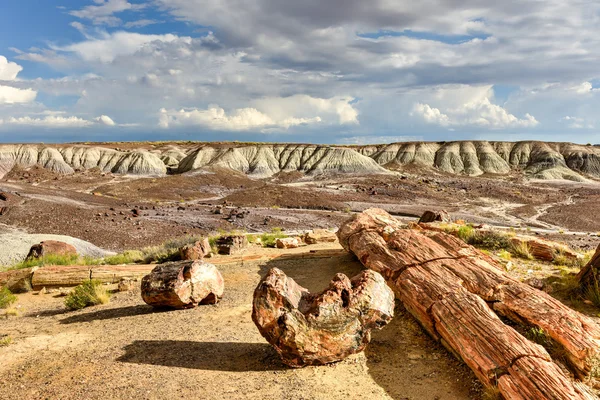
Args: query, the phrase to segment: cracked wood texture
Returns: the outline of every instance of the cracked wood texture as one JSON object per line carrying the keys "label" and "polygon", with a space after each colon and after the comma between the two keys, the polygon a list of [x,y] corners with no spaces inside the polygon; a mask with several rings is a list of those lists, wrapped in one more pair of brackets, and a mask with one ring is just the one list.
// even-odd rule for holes
{"label": "cracked wood texture", "polygon": [[370,341],[372,329],[380,329],[392,319],[394,308],[394,295],[381,275],[373,271],[364,271],[351,279],[340,273],[335,276],[325,291],[313,295],[278,268],[272,268],[259,284],[254,293],[252,318],[263,337],[276,349],[285,364],[294,367],[325,364],[342,360],[351,354],[361,352]]}
{"label": "cracked wood texture", "polygon": [[166,307],[179,309],[195,307],[199,304],[216,304],[223,295],[224,287],[223,277],[215,266],[201,261],[181,261],[167,263],[156,266],[151,272],[142,279],[141,292],[144,302],[155,307]]}
{"label": "cracked wood texture", "polygon": [[595,253],[591,259],[580,271],[577,276],[580,286],[583,292],[587,290],[597,290],[600,286],[600,244]]}
{"label": "cracked wood texture", "polygon": [[512,328],[501,321],[497,314],[521,324],[542,328],[553,340],[562,346],[570,368],[578,378],[583,379],[597,373],[600,341],[600,327],[591,319],[569,308],[545,293],[509,277],[494,260],[453,236],[440,232],[404,228],[401,223],[381,209],[369,209],[357,215],[342,225],[338,232],[339,241],[345,249],[354,253],[365,266],[382,274],[405,306],[429,333],[468,365],[486,386],[497,385],[505,399],[597,399],[585,386],[571,381],[552,360],[544,348],[528,340]]}

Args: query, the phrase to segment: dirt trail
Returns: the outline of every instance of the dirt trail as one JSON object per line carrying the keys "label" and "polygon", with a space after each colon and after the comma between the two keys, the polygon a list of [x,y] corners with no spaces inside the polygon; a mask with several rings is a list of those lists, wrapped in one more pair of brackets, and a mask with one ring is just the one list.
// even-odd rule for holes
{"label": "dirt trail", "polygon": [[[362,266],[348,254],[325,258],[299,258],[290,253],[289,257],[260,262],[240,263],[218,266],[226,281],[225,296],[220,304],[179,311],[157,312],[142,302],[138,291],[114,294],[110,304],[72,312],[63,310],[61,298],[33,294],[19,295],[19,304],[22,316],[2,321],[0,333],[12,336],[15,343],[0,349],[0,359],[12,361],[1,370],[0,399],[80,398],[93,399],[165,398],[332,399],[477,399],[479,387],[472,373],[426,335],[412,317],[399,306],[394,321],[382,330],[374,333],[372,342],[365,352],[333,365],[292,370],[281,363],[276,353],[259,334],[251,319],[252,292],[259,279],[272,267],[278,267],[311,291],[322,290],[335,273],[342,272],[352,277]],[[340,248],[336,245],[315,248]]]}

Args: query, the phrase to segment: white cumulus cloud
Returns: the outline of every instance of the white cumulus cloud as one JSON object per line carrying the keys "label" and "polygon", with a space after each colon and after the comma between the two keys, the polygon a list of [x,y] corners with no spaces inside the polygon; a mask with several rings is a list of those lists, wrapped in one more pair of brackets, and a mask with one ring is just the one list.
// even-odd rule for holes
{"label": "white cumulus cloud", "polygon": [[456,86],[438,88],[431,100],[435,105],[425,102],[419,102],[414,105],[412,115],[421,118],[425,123],[448,127],[469,126],[492,129],[519,128],[532,128],[539,124],[535,117],[526,112],[522,119],[514,115],[501,106],[492,102],[494,94],[491,86],[474,87]]}
{"label": "white cumulus cloud", "polygon": [[207,109],[171,110],[161,109],[159,119],[159,126],[165,128],[176,126],[201,126],[212,130],[235,131],[240,131],[270,129],[279,128],[287,129],[291,126],[321,122],[319,117],[310,118],[299,118],[291,117],[280,120],[276,120],[254,108],[249,108],[237,109],[227,114],[224,109],[218,106],[211,106]]}
{"label": "white cumulus cloud", "polygon": [[[37,91],[30,89],[21,89],[10,86],[0,85],[0,105],[5,104],[28,103],[34,101],[37,95]],[[13,81],[17,79],[18,73],[22,70],[21,66],[13,62],[9,62],[4,56],[0,56],[0,80]]]}
{"label": "white cumulus cloud", "polygon": [[17,126],[28,127],[51,128],[82,128],[96,126],[100,125],[105,126],[116,126],[115,122],[109,117],[105,115],[89,120],[87,119],[75,116],[63,116],[64,112],[48,111],[48,110],[41,113],[45,116],[40,117],[32,116],[27,116],[0,118],[0,126]]}

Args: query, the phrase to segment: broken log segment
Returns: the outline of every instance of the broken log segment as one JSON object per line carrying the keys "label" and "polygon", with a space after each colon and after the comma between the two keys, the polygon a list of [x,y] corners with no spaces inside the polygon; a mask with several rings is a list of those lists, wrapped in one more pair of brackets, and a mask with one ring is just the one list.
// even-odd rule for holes
{"label": "broken log segment", "polygon": [[381,275],[373,271],[364,271],[350,280],[346,275],[340,273],[335,276],[326,290],[318,294],[311,294],[277,268],[272,268],[261,281],[254,292],[253,310],[252,317],[262,336],[276,349],[285,364],[294,367],[326,364],[342,360],[352,354],[362,351],[370,341],[370,333],[372,329],[380,329],[392,319],[394,307],[394,295]]}
{"label": "broken log segment", "polygon": [[142,278],[141,289],[142,298],[147,304],[157,307],[165,307],[178,309],[191,308],[201,304],[216,304],[223,295],[224,287],[223,277],[215,266],[201,261],[182,261],[166,263],[156,266],[151,273]]}
{"label": "broken log segment", "polygon": [[[548,295],[508,276],[494,260],[456,238],[445,233],[403,229],[402,224],[383,210],[369,209],[343,224],[337,234],[344,248],[354,253],[365,266],[381,273],[407,308],[430,334],[462,359],[486,386],[498,384],[505,398],[512,398],[508,388],[527,387],[536,399],[568,399],[589,398],[580,387],[573,384],[551,360],[547,352],[541,347],[530,342],[499,319],[494,311],[518,323],[542,328],[551,338],[562,346],[572,369],[578,377],[583,378],[596,373],[600,348],[600,327],[591,319],[569,308]],[[514,368],[516,361],[533,357],[540,368],[535,375],[524,373],[528,368]]]}
{"label": "broken log segment", "polygon": [[580,271],[577,276],[580,288],[583,293],[588,290],[600,290],[600,244],[597,248],[595,253],[590,260]]}

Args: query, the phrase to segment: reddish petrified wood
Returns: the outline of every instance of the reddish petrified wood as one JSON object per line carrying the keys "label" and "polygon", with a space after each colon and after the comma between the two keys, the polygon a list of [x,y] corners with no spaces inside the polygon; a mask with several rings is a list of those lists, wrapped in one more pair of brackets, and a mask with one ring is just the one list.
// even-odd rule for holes
{"label": "reddish petrified wood", "polygon": [[497,385],[506,399],[569,399],[594,398],[581,385],[576,385],[556,366],[543,348],[529,341],[499,319],[497,313],[518,323],[541,328],[561,346],[573,372],[581,379],[597,372],[600,347],[600,327],[591,319],[567,307],[547,294],[509,277],[494,260],[451,235],[434,231],[403,229],[401,223],[382,210],[370,209],[345,222],[337,234],[344,248],[354,253],[366,267],[382,273],[398,297],[429,333],[464,361],[485,385]]}
{"label": "reddish petrified wood", "polygon": [[58,241],[51,240],[47,240],[35,245],[31,247],[26,259],[35,259],[43,257],[49,255],[55,255],[76,256],[77,252],[76,248],[70,244]]}
{"label": "reddish petrified wood", "polygon": [[591,259],[580,271],[577,276],[581,288],[583,292],[590,290],[600,290],[600,244],[595,253]]}
{"label": "reddish petrified wood", "polygon": [[182,261],[162,264],[154,268],[151,273],[142,278],[141,288],[142,298],[147,304],[157,307],[165,307],[181,309],[194,307],[200,304],[216,304],[222,296],[224,289],[224,282],[221,274],[214,265],[197,261]]}
{"label": "reddish petrified wood", "polygon": [[210,254],[212,250],[208,238],[204,238],[194,243],[184,246],[179,249],[181,260],[200,260]]}
{"label": "reddish petrified wood", "polygon": [[381,275],[373,271],[364,271],[350,280],[345,274],[339,274],[335,276],[326,290],[318,294],[311,294],[277,268],[272,268],[255,290],[252,317],[261,334],[279,353],[284,363],[293,367],[324,364],[342,360],[351,354],[362,351],[370,340],[370,331],[375,328],[381,328],[393,318],[394,295]]}

